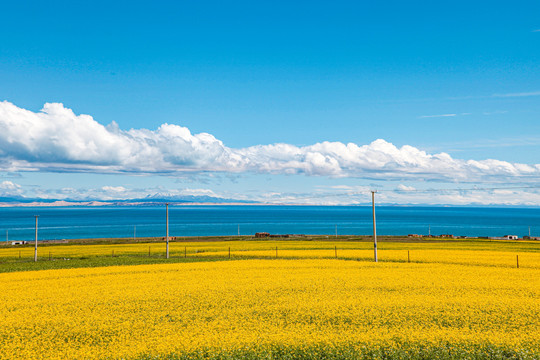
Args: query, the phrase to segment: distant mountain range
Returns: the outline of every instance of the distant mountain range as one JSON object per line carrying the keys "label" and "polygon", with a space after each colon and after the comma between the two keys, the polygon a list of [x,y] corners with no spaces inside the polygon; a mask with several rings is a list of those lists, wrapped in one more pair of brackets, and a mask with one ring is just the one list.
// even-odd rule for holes
{"label": "distant mountain range", "polygon": [[44,206],[77,204],[82,205],[128,205],[132,204],[141,205],[147,205],[162,204],[167,202],[171,203],[198,204],[227,204],[231,203],[244,204],[255,204],[258,202],[224,198],[205,195],[180,195],[169,196],[166,194],[155,194],[144,198],[124,199],[110,199],[106,200],[100,199],[72,199],[68,198],[62,199],[51,199],[35,198],[19,197],[15,196],[11,197],[0,197],[0,205],[9,206],[36,204]]}
{"label": "distant mountain range", "polygon": [[[229,204],[261,205],[266,203],[256,201],[232,199],[206,195],[171,195],[164,193],[159,193],[141,198],[125,199],[101,199],[97,198],[77,199],[69,198],[61,199],[55,198],[31,198],[20,196],[0,196],[0,207],[21,207],[44,206],[126,206],[133,205],[142,206],[163,205],[164,203],[181,204],[220,204],[224,205]],[[498,208],[539,208],[535,205],[486,204],[481,204],[475,203],[458,205],[448,204],[419,204],[379,203],[379,206],[412,207],[453,207]],[[370,202],[353,204],[361,206],[371,206]],[[297,203],[290,203],[287,205],[303,205],[299,202]]]}

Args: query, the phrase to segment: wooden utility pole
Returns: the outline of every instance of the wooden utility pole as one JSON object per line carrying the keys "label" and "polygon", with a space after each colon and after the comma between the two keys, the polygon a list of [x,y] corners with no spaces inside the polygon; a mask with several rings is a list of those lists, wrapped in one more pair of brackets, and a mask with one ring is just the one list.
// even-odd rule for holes
{"label": "wooden utility pole", "polygon": [[37,257],[38,239],[38,219],[39,215],[35,215],[35,248],[34,257],[34,261],[37,262]]}
{"label": "wooden utility pole", "polygon": [[378,263],[377,243],[376,223],[375,206],[375,195],[376,191],[371,191],[372,195],[372,205],[373,225],[373,229],[374,249],[374,261]]}
{"label": "wooden utility pole", "polygon": [[168,211],[169,203],[166,203],[166,258],[169,259],[169,213]]}

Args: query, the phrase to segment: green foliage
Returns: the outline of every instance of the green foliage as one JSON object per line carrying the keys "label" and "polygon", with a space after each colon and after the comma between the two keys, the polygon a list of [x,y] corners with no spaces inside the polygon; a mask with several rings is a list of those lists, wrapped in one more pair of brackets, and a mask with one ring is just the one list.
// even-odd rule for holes
{"label": "green foliage", "polygon": [[401,360],[428,360],[432,359],[451,360],[460,360],[464,359],[475,360],[539,360],[540,352],[531,350],[522,350],[518,351],[492,345],[455,344],[448,343],[436,346],[419,344],[397,344],[392,347],[387,346],[377,347],[360,344],[338,346],[320,345],[300,347],[294,346],[279,345],[264,347],[227,350],[217,349],[201,349],[195,352],[154,356],[150,355],[142,355],[135,360],[260,360]]}
{"label": "green foliage", "polygon": [[[128,265],[214,261],[228,260],[228,248],[232,249],[232,258],[236,260],[247,259],[275,259],[275,247],[279,248],[279,257],[287,250],[305,250],[311,253],[299,255],[298,258],[316,258],[316,250],[327,251],[323,257],[333,259],[333,250],[336,246],[341,258],[352,260],[371,260],[371,254],[343,257],[341,250],[371,250],[373,246],[370,237],[341,236],[336,239],[331,236],[310,236],[299,238],[277,239],[253,239],[249,237],[210,237],[176,238],[176,242],[171,242],[171,259],[165,259],[165,244],[161,238],[141,238],[134,242],[133,239],[101,239],[71,240],[67,243],[43,243],[39,245],[37,264],[33,260],[33,248],[31,244],[24,246],[0,245],[0,273],[4,272]],[[395,237],[380,237],[379,242],[380,255],[388,250],[403,251],[405,255],[397,258],[380,257],[380,261],[407,262],[407,251],[412,251],[412,262],[426,262],[416,257],[414,252],[420,250],[446,250],[484,252],[490,251],[514,253],[521,252],[540,254],[540,242],[510,241],[479,239],[426,239]],[[288,258],[296,258],[298,251],[287,253]],[[187,249],[187,257],[184,256],[184,249]],[[151,254],[147,253],[150,246],[152,249]],[[254,253],[246,250],[259,251]]]}
{"label": "green foliage", "polygon": [[177,257],[167,259],[163,256],[153,256],[147,257],[130,255],[114,256],[115,257],[110,256],[99,256],[68,258],[54,258],[50,260],[48,258],[38,258],[38,262],[29,259],[4,261],[0,263],[0,273],[9,272],[61,269],[115,266],[153,264],[172,263],[188,263],[197,262],[222,261],[226,259],[219,257],[187,257],[189,258]]}

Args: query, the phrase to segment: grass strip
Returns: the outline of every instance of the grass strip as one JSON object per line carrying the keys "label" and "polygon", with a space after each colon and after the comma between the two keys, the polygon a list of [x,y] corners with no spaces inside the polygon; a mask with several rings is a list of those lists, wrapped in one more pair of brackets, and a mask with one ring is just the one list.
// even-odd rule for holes
{"label": "grass strip", "polygon": [[393,346],[354,345],[336,346],[325,344],[306,346],[292,346],[278,345],[263,347],[228,350],[218,349],[202,349],[195,351],[178,354],[158,355],[142,355],[134,360],[234,360],[238,359],[249,360],[353,360],[426,360],[430,359],[453,360],[467,359],[472,360],[540,360],[540,352],[529,349],[514,350],[510,348],[492,345],[464,344],[456,344],[450,343],[434,345],[421,344],[397,344]]}

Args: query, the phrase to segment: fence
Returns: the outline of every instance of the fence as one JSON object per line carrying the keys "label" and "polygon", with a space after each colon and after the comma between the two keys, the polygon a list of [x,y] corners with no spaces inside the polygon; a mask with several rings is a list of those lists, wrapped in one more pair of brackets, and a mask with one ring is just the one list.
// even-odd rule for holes
{"label": "fence", "polygon": [[[329,259],[367,261],[373,261],[373,245],[368,242],[315,242],[294,240],[296,241],[247,241],[237,242],[193,243],[170,242],[170,260],[165,260],[165,244],[161,243],[97,244],[75,245],[61,245],[43,246],[38,249],[38,261],[63,262],[100,261],[106,264],[113,264],[121,259],[120,263],[138,263],[162,261],[180,262],[185,261],[207,261],[257,259]],[[507,249],[496,249],[501,244],[493,243],[472,243],[469,249],[459,248],[464,242],[430,244],[414,243],[383,243],[379,245],[378,254],[381,263],[448,264],[532,268],[540,268],[540,244],[532,244],[529,251],[524,247],[518,251],[518,244],[513,247],[503,243]],[[27,247],[0,248],[0,262],[5,264],[34,261],[34,247]]]}

